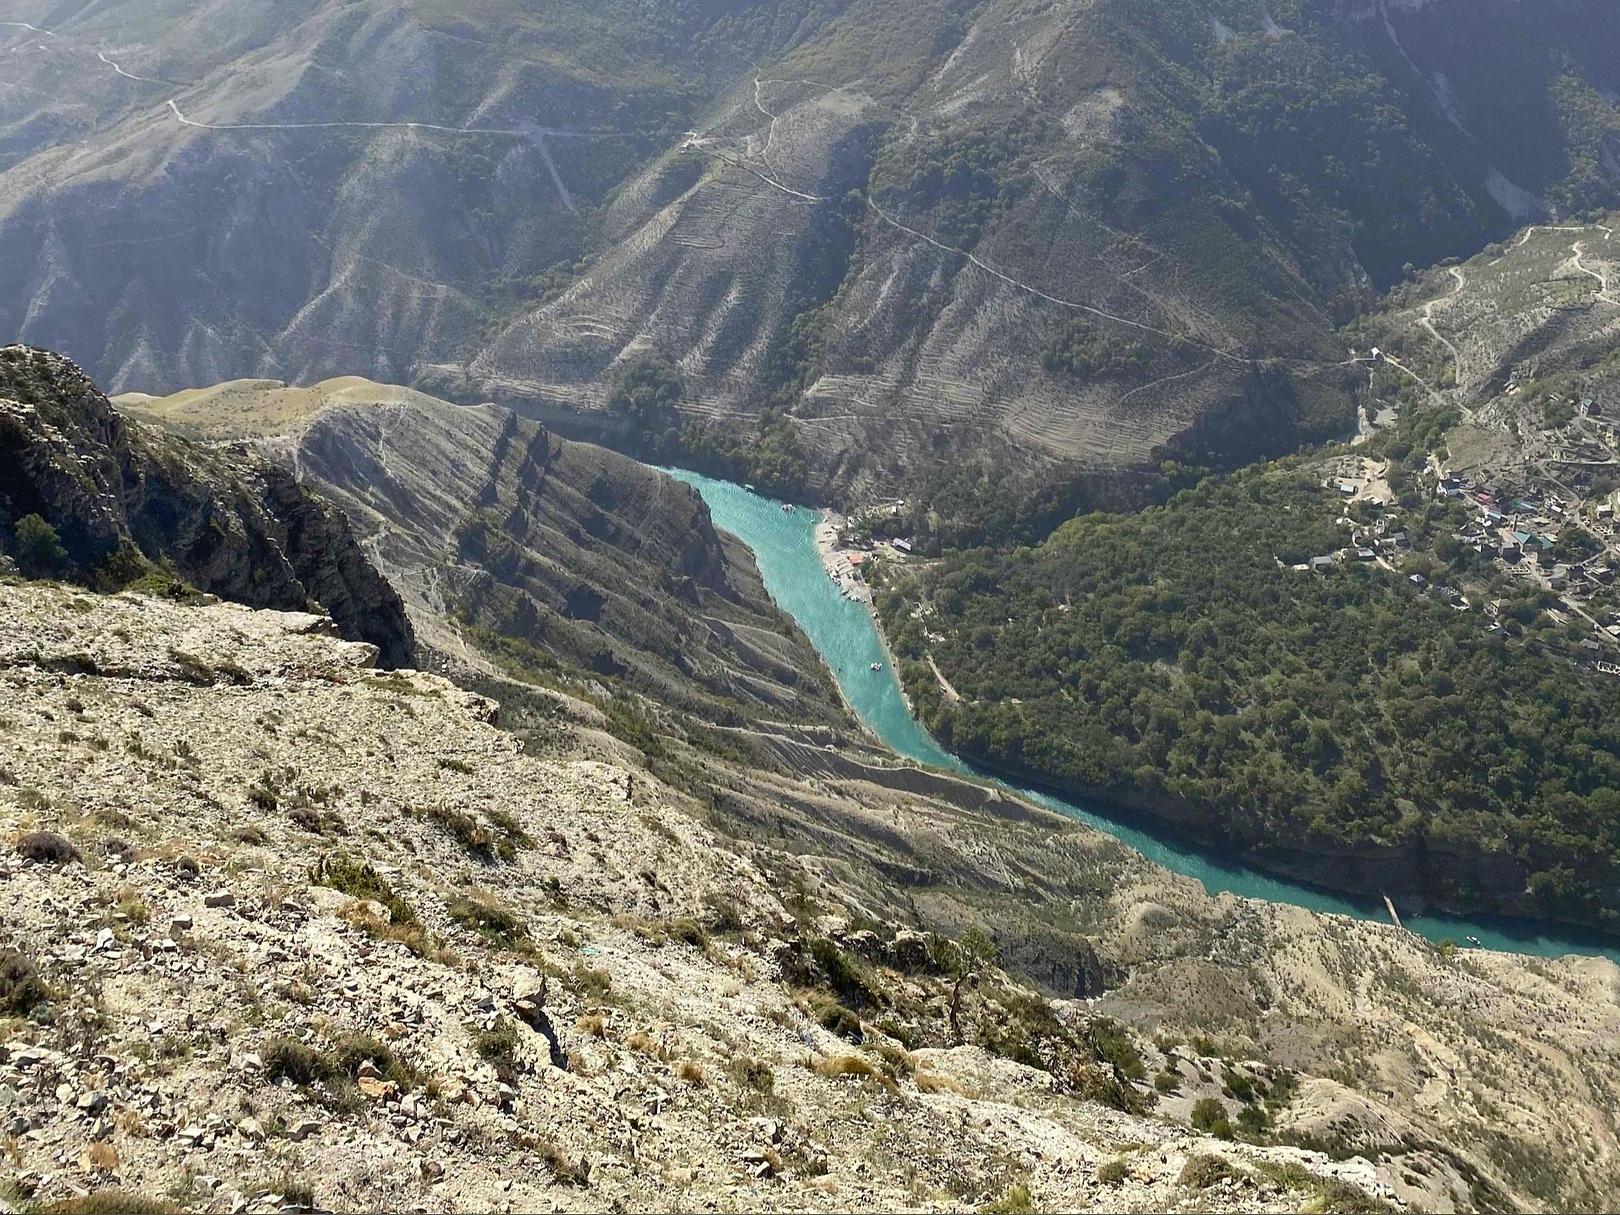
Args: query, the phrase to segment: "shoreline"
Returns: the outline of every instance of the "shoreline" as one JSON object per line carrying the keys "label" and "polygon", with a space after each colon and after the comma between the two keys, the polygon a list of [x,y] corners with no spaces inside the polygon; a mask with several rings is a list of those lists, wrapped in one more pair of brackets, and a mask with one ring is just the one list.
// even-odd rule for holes
{"label": "shoreline", "polygon": [[859,550],[843,547],[838,544],[838,533],[846,518],[831,510],[823,510],[814,532],[815,546],[823,568],[832,580],[849,593],[851,599],[864,605],[870,612],[874,607],[874,599],[871,589],[857,573],[855,565],[850,559],[850,554]]}

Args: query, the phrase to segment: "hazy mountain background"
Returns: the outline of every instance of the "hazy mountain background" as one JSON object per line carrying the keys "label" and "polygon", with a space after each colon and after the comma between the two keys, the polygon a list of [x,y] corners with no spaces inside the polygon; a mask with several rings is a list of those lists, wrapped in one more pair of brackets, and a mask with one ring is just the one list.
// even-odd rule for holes
{"label": "hazy mountain background", "polygon": [[[1534,218],[1616,201],[1620,12],[1602,0],[1096,0],[794,0],[513,4],[510,0],[292,0],[286,3],[22,0],[0,29],[0,331],[71,352],[112,391],[162,392],[249,375],[303,381],[354,373],[504,405],[791,489],[858,495],[924,481],[1005,476],[1128,488],[1167,459],[1210,465],[1281,450],[1349,427],[1355,370],[1336,328],[1414,265],[1466,253]],[[653,363],[679,409],[638,440],[610,411],[616,375]]]}

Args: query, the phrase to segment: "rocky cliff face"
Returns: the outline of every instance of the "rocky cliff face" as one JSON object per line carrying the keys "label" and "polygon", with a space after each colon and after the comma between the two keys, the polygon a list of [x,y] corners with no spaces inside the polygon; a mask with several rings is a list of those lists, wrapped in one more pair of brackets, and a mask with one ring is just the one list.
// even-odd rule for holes
{"label": "rocky cliff face", "polygon": [[63,551],[37,557],[37,573],[64,575],[99,585],[125,584],[151,571],[164,571],[201,591],[254,606],[294,610],[317,604],[331,615],[344,635],[376,645],[385,664],[401,665],[412,657],[413,635],[399,598],[367,560],[340,513],[297,484],[289,473],[246,452],[227,457],[124,419],[83,372],[64,358],[41,350],[15,346],[0,349],[0,538],[16,553],[20,520],[37,515],[56,530]]}
{"label": "rocky cliff face", "polygon": [[562,439],[537,422],[494,406],[458,407],[408,389],[348,377],[301,389],[272,381],[237,382],[160,399],[127,397],[131,412],[215,444],[247,441],[343,509],[373,561],[403,596],[432,661],[441,667],[540,666],[612,676],[669,703],[732,722],[780,716],[831,723],[845,720],[819,659],[770,603],[747,551],[721,538],[696,492],[619,454]]}

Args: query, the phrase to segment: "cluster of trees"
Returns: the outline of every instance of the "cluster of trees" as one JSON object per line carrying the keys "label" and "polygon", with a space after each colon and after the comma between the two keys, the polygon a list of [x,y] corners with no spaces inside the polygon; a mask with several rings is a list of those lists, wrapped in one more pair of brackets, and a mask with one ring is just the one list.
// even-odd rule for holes
{"label": "cluster of trees", "polygon": [[[1322,577],[1287,568],[1345,544],[1334,499],[1304,470],[1271,467],[1208,481],[1141,515],[1077,517],[1039,548],[957,553],[883,596],[880,606],[918,711],[946,745],[982,762],[1031,772],[1138,804],[1173,803],[1236,848],[1311,843],[1427,850],[1429,857],[1502,849],[1524,862],[1537,909],[1548,916],[1620,927],[1620,681],[1578,672],[1533,597],[1510,604],[1504,620],[1520,639],[1492,639],[1477,614],[1454,612],[1387,571],[1349,563]],[[1484,908],[1520,890],[1476,890],[1461,866],[1436,878],[1435,895]],[[924,660],[931,653],[964,701],[946,701]]]}
{"label": "cluster of trees", "polygon": [[1376,281],[1387,286],[1398,280],[1408,260],[1429,261],[1481,245],[1489,237],[1476,202],[1451,180],[1442,159],[1407,118],[1408,102],[1380,74],[1327,40],[1289,35],[1241,37],[1214,49],[1200,125],[1203,134],[1251,190],[1267,216],[1303,240],[1345,235]]}
{"label": "cluster of trees", "polygon": [[962,124],[915,139],[901,129],[880,160],[871,179],[872,194],[879,204],[913,219],[927,217],[932,234],[945,244],[964,249],[974,245],[998,210],[1030,188],[1030,157],[1045,131],[1044,118],[1025,112],[993,127]]}
{"label": "cluster of trees", "polygon": [[657,355],[647,355],[627,362],[613,378],[607,402],[610,410],[630,421],[636,453],[650,459],[678,461],[753,484],[766,492],[783,497],[802,496],[809,477],[809,461],[790,416],[778,407],[763,408],[752,432],[730,425],[683,419],[680,408],[685,396],[685,385],[676,367]]}
{"label": "cluster of trees", "polygon": [[1052,373],[1083,380],[1098,378],[1119,378],[1137,375],[1151,366],[1155,354],[1148,342],[1130,332],[1110,331],[1086,317],[1077,317],[1068,321],[1048,343],[1042,354],[1043,365]]}

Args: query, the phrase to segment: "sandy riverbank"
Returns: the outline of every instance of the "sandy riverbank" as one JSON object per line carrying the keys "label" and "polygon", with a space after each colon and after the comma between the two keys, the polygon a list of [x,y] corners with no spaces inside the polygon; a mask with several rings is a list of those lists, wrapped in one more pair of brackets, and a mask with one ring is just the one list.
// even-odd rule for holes
{"label": "sandy riverbank", "polygon": [[870,608],[874,602],[871,589],[856,571],[850,555],[860,550],[841,547],[838,542],[839,532],[845,521],[842,516],[830,511],[825,513],[815,529],[815,544],[824,569],[855,600]]}

